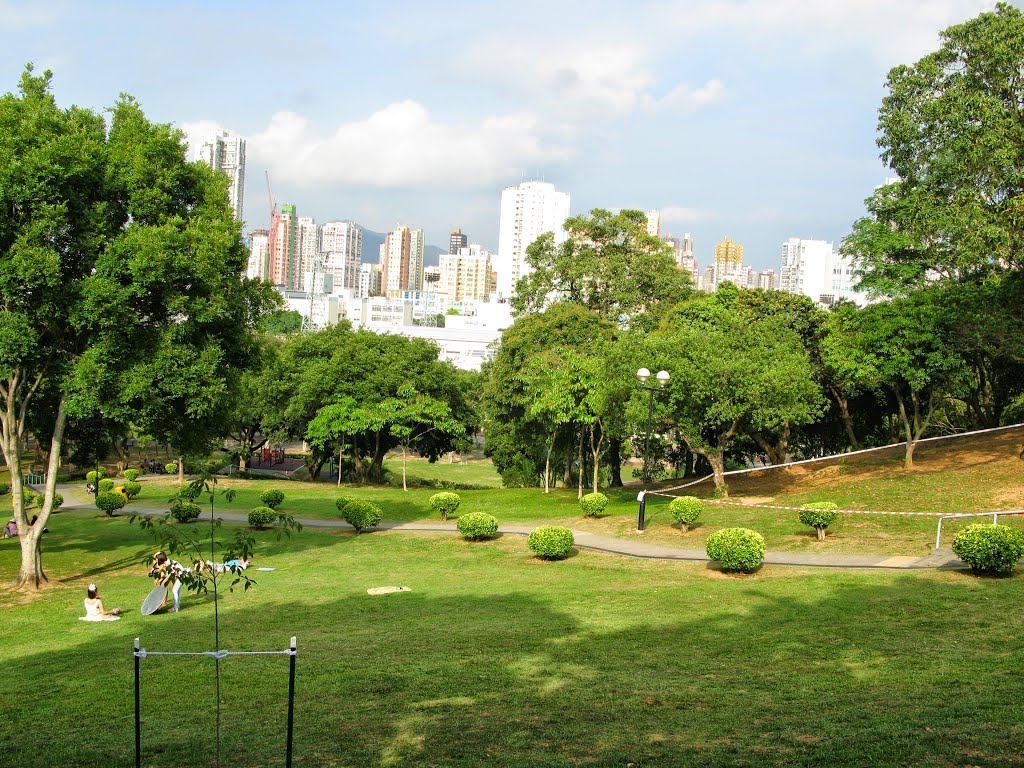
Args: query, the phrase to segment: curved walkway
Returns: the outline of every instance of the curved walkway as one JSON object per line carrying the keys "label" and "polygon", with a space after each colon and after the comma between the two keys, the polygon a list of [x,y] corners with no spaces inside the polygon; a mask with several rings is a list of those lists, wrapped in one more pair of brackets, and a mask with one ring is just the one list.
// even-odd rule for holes
{"label": "curved walkway", "polygon": [[[808,567],[855,568],[874,568],[903,570],[918,569],[964,569],[968,567],[948,549],[938,549],[923,557],[862,554],[845,554],[794,552],[766,552],[764,564]],[[580,548],[624,556],[649,559],[710,562],[703,550],[678,548],[634,539],[626,539],[573,530],[575,545]],[[456,525],[452,523],[391,523],[383,522],[371,530],[419,531],[457,533]],[[308,518],[295,518],[305,527],[354,530],[349,524],[339,520]],[[536,526],[525,525],[499,526],[499,534],[527,536]],[[117,515],[136,514],[166,516],[165,512],[129,505],[120,511]],[[247,523],[247,516],[241,513],[218,512],[217,517],[230,522]],[[67,496],[83,490],[81,485],[62,485],[57,488]],[[63,509],[96,509],[90,504],[64,504]],[[209,521],[210,515],[204,512],[199,519]]]}

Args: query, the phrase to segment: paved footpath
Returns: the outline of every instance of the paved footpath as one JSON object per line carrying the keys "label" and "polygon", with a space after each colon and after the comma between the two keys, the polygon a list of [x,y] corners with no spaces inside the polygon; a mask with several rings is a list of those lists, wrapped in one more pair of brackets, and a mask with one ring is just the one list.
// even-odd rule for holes
{"label": "paved footpath", "polygon": [[[963,569],[968,567],[948,549],[938,549],[923,557],[862,554],[834,554],[798,552],[766,552],[764,564],[807,567],[908,569]],[[624,556],[660,560],[709,561],[703,549],[686,549],[646,542],[641,537],[626,539],[573,530],[576,547]],[[383,523],[370,530],[422,531],[457,533],[456,525],[451,523]],[[305,518],[295,518],[305,527],[353,530],[350,525],[340,520]],[[525,525],[499,526],[499,534],[527,536],[536,526]],[[168,513],[130,505],[118,512],[120,516],[136,513],[163,516]],[[68,500],[79,497],[84,491],[81,485],[63,485],[58,488]],[[217,512],[217,517],[230,522],[247,522],[247,515],[240,513]],[[66,503],[61,509],[96,509],[92,504]],[[209,513],[204,513],[199,520],[209,520]]]}

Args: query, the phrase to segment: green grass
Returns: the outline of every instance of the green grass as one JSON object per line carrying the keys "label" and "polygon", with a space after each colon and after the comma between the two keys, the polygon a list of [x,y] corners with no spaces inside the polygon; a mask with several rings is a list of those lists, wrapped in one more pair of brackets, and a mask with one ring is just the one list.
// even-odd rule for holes
{"label": "green grass", "polygon": [[[529,556],[523,536],[472,544],[453,536],[391,532],[358,535],[309,529],[287,540],[261,534],[256,562],[279,570],[259,575],[254,591],[224,594],[221,605],[222,647],[238,650],[283,649],[292,634],[299,637],[295,765],[498,766],[1022,765],[1024,658],[1016,651],[1024,620],[1014,607],[1024,599],[1024,578],[983,579],[959,572],[892,572],[767,568],[750,577],[727,577],[701,564],[632,560],[583,552],[563,562],[542,563]],[[32,599],[0,589],[4,652],[0,675],[0,763],[15,766],[131,765],[133,758],[131,641],[137,635],[148,650],[208,650],[213,647],[212,598],[185,596],[181,614],[140,617],[137,608],[151,585],[140,562],[154,547],[147,535],[123,520],[80,511],[58,513],[51,522],[44,555],[52,586]],[[212,765],[213,661],[152,657],[143,661],[144,765],[152,766]],[[283,765],[287,663],[284,657],[238,657],[222,660],[224,765]],[[107,605],[127,609],[121,622],[93,624],[78,621],[87,582],[97,581]],[[0,582],[8,582],[17,563],[17,542],[1,541]],[[370,598],[367,587],[409,585],[411,593]]]}

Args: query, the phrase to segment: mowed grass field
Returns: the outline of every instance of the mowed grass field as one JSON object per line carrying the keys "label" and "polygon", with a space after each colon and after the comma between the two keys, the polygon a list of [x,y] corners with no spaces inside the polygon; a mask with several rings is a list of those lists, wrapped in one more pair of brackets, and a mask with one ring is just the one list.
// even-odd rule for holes
{"label": "mowed grass field", "polygon": [[[252,590],[221,595],[221,647],[236,650],[283,649],[293,634],[299,638],[294,764],[313,766],[983,766],[1024,766],[1024,658],[1019,652],[1024,578],[982,579],[965,573],[766,568],[751,576],[727,576],[702,564],[635,560],[583,552],[561,562],[537,562],[517,535],[473,544],[451,535],[401,532],[353,533],[308,529],[288,539],[260,533],[255,565],[274,567]],[[1,588],[0,766],[112,766],[133,764],[132,638],[139,636],[148,651],[213,649],[213,597],[185,596],[181,613],[140,617],[138,607],[151,585],[142,561],[154,548],[146,532],[89,510],[56,514],[44,544],[50,586],[32,598]],[[144,766],[213,766],[214,661],[206,658],[149,657],[143,661]],[[280,655],[223,659],[223,765],[283,766],[288,660]],[[127,609],[119,623],[78,622],[88,582],[97,581],[107,606]],[[0,541],[0,583],[8,582],[18,561],[17,542]],[[409,593],[370,597],[367,588],[406,585]]]}
{"label": "mowed grass field", "polygon": [[[723,527],[742,525],[764,534],[769,549],[821,553],[868,553],[925,556],[935,544],[936,517],[845,515],[829,529],[825,542],[818,542],[814,530],[800,523],[796,511],[707,504],[702,523],[681,535],[668,511],[669,498],[649,496],[645,534],[636,534],[638,485],[602,490],[611,500],[605,515],[597,519],[582,517],[575,488],[558,488],[546,495],[539,489],[501,489],[500,478],[489,463],[450,464],[409,461],[409,476],[416,481],[444,480],[474,487],[457,491],[463,500],[459,512],[486,511],[505,524],[558,524],[584,531],[694,549],[702,549],[709,534]],[[877,452],[783,469],[771,469],[730,477],[731,500],[743,504],[776,504],[794,507],[812,501],[833,501],[848,509],[888,511],[952,513],[1024,509],[1024,462],[1020,457],[1024,428],[926,443],[918,448],[915,470],[903,471],[901,447]],[[400,488],[400,460],[387,464],[398,486],[363,487],[266,479],[249,481],[222,479],[220,485],[237,491],[234,501],[217,500],[219,509],[242,513],[260,504],[259,493],[270,487],[281,488],[287,496],[282,509],[302,518],[339,519],[335,501],[339,496],[372,500],[383,508],[386,522],[436,521],[428,503],[436,488],[412,487],[407,493]],[[145,480],[143,494],[132,504],[151,509],[164,509],[178,487],[176,477],[156,476]],[[944,522],[943,545],[948,547],[956,531],[977,519]],[[677,492],[709,497],[713,489],[709,481]],[[1024,527],[1024,518],[1007,517],[1004,524]],[[68,496],[86,504],[90,499],[80,490]],[[657,488],[669,489],[683,481],[664,481]]]}

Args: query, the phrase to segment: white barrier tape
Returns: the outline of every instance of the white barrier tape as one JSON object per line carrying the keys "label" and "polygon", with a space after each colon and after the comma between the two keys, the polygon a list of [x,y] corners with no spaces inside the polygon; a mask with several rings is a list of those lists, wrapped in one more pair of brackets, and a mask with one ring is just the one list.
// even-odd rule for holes
{"label": "white barrier tape", "polygon": [[232,652],[224,650],[201,652],[148,652],[143,648],[134,651],[134,656],[144,659],[148,656],[202,656],[212,658],[219,660],[228,656],[243,655],[284,655],[293,656],[297,654],[297,650],[291,648],[281,651]]}
{"label": "white barrier tape", "polygon": [[[890,449],[906,445],[906,441],[887,445],[814,458],[782,463],[723,472],[723,476],[729,476],[764,470],[778,469],[805,464],[831,460],[872,452]],[[1005,426],[919,439],[914,443],[917,444],[939,440],[955,438],[1008,430],[1024,427],[1024,423]],[[670,491],[683,489],[703,482],[714,476],[713,474],[680,486],[661,490]]]}

